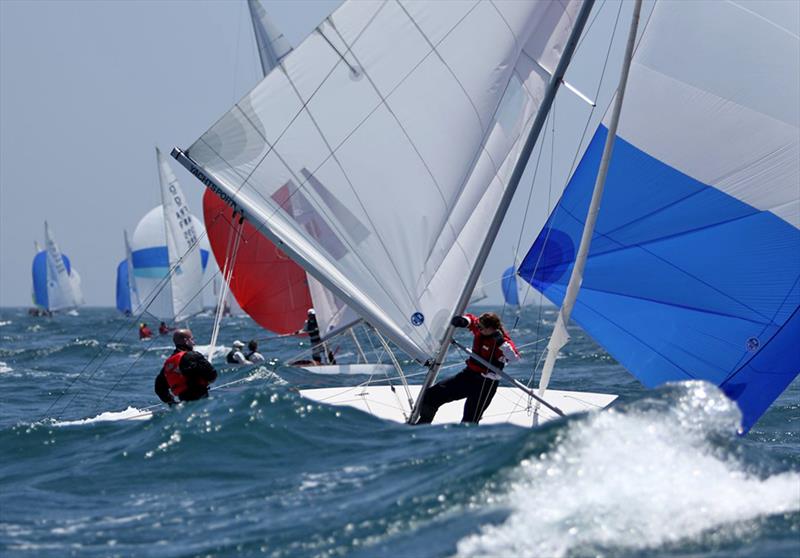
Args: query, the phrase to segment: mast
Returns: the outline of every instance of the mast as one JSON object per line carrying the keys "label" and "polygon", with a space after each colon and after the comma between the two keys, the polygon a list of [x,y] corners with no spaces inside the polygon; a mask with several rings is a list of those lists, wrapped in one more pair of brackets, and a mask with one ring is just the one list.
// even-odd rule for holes
{"label": "mast", "polygon": [[634,7],[619,84],[602,156],[575,263],[569,281],[566,293],[553,332],[546,349],[547,353],[539,385],[538,396],[542,397],[546,389],[559,352],[569,339],[566,328],[582,282],[586,262],[599,211],[617,130],[626,85],[634,48],[641,8],[641,0],[636,0]]}
{"label": "mast", "polygon": [[[529,158],[538,139],[558,90],[593,6],[595,0],[584,0],[557,67],[551,77],[544,97],[503,196],[479,251],[472,269],[454,311],[455,315],[462,314],[468,303],[512,199],[524,172]],[[441,342],[439,351],[430,367],[417,398],[408,423],[413,424],[419,419],[420,404],[425,393],[435,380],[453,337],[454,328],[451,324],[446,330]]]}

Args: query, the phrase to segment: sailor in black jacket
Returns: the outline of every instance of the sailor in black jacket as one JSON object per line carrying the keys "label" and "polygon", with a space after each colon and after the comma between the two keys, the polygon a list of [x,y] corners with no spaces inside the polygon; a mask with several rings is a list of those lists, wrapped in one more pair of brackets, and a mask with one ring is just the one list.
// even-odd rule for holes
{"label": "sailor in black jacket", "polygon": [[162,401],[168,404],[176,403],[174,396],[181,401],[192,401],[208,396],[208,386],[217,379],[217,373],[214,368],[202,354],[194,350],[194,341],[191,331],[187,329],[177,329],[172,336],[176,348],[172,355],[165,361],[164,365],[155,380],[155,392]]}

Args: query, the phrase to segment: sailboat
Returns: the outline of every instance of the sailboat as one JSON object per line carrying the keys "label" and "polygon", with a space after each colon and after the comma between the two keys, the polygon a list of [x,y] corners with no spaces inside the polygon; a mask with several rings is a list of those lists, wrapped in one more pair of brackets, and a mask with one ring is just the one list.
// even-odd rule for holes
{"label": "sailboat", "polygon": [[45,250],[40,250],[37,242],[32,268],[33,290],[34,303],[37,308],[30,313],[40,314],[73,309],[85,303],[80,284],[80,276],[66,255],[62,254],[55,241],[48,223],[45,221],[44,227],[45,233]]}
{"label": "sailboat", "polygon": [[[391,385],[304,391],[306,397],[368,409],[388,419],[413,421],[420,395],[435,377],[449,347],[452,334],[451,317],[464,311],[546,114],[589,12],[590,3],[363,3],[344,3],[274,70],[188,149],[172,153],[188,170],[370,324],[416,361],[431,367],[423,386],[403,386],[404,398]],[[512,388],[501,388],[483,420],[532,423],[526,398],[508,397]],[[547,396],[553,407],[569,412],[606,406],[614,395],[549,391]],[[447,420],[449,411],[442,407],[436,419]]]}
{"label": "sailboat", "polygon": [[[800,20],[800,3],[785,3],[778,11],[745,8],[733,2],[656,3],[634,58],[599,215],[593,232],[584,233],[592,191],[604,143],[611,132],[607,117],[599,126],[556,207],[519,268],[519,275],[563,309],[547,354],[554,357],[566,338],[564,309],[574,307],[574,320],[647,387],[673,381],[704,380],[717,385],[742,411],[742,432],[747,432],[800,372],[800,85],[800,39],[782,23]],[[576,253],[583,234],[592,242],[582,259]],[[546,389],[552,365],[545,364],[539,393]]]}
{"label": "sailboat", "polygon": [[141,303],[140,307],[132,310],[137,315],[146,309],[147,313],[161,320],[182,321],[203,310],[202,290],[205,285],[204,273],[209,254],[207,245],[198,233],[202,228],[202,223],[191,214],[180,186],[165,156],[156,148],[162,203],[148,212],[137,225],[132,236],[130,261],[133,269],[133,283],[136,287]]}
{"label": "sailboat", "polygon": [[116,293],[116,304],[117,310],[127,315],[129,315],[141,308],[141,303],[135,278],[132,257],[132,252],[129,241],[127,231],[123,231],[126,258],[118,264],[117,270]]}

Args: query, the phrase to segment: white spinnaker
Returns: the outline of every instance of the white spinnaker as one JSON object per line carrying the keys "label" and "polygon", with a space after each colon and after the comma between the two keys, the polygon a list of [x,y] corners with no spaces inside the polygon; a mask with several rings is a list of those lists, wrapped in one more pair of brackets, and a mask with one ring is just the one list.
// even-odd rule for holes
{"label": "white spinnaker", "polygon": [[202,295],[203,281],[202,261],[197,232],[184,195],[176,178],[166,159],[156,147],[160,183],[170,269],[173,270],[170,279],[172,290],[172,310],[175,321],[181,321],[202,311],[203,307]]}
{"label": "white spinnaker", "polygon": [[134,272],[132,252],[126,229],[124,232],[124,238],[127,267],[128,282],[130,297],[131,308],[133,313],[138,315],[142,311],[141,306],[141,302]]}
{"label": "white spinnaker", "polygon": [[45,220],[45,249],[47,253],[47,280],[48,310],[55,311],[74,307],[78,305],[72,279],[64,264],[62,255],[54,239],[47,222]]}
{"label": "white spinnaker", "polygon": [[475,261],[475,255],[498,206],[550,78],[541,67],[556,67],[580,2],[538,2],[350,2],[343,5],[240,102],[189,148],[189,156],[215,178],[254,219],[299,256],[299,262],[414,358],[425,361],[436,352]]}
{"label": "white spinnaker", "polygon": [[653,157],[691,177],[730,195],[760,210],[770,211],[796,227],[800,227],[800,64],[800,40],[797,35],[797,23],[800,19],[800,2],[786,2],[773,7],[754,4],[751,9],[738,3],[698,0],[688,3],[658,2],[634,59],[618,135]]}

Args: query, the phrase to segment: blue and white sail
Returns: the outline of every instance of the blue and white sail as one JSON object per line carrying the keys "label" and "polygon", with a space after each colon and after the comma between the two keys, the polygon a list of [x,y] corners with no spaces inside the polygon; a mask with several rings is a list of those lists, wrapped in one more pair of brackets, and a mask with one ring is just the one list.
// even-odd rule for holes
{"label": "blue and white sail", "polygon": [[132,252],[128,238],[127,231],[124,231],[124,238],[126,257],[118,266],[117,271],[116,296],[116,306],[119,311],[124,313],[141,312],[141,304],[135,279],[132,258]]}
{"label": "blue and white sail", "polygon": [[[735,3],[697,1],[690,4],[658,2],[634,58],[605,192],[573,318],[647,387],[670,381],[701,379],[718,384],[739,406],[743,414],[742,430],[748,430],[800,371],[800,171],[800,40],[782,24],[800,18],[800,3],[782,3],[783,16],[746,9]],[[556,304],[562,303],[581,235],[607,130],[605,123],[600,125],[553,213],[520,267],[520,275]]]}
{"label": "blue and white sail", "polygon": [[45,249],[37,252],[34,258],[32,268],[34,304],[49,311],[55,311],[74,308],[84,303],[80,283],[80,278],[67,257],[61,253],[54,239],[47,222],[45,222]]}
{"label": "blue and white sail", "polygon": [[151,314],[161,319],[180,321],[203,310],[202,291],[205,285],[203,272],[206,266],[209,254],[207,240],[197,234],[204,229],[202,223],[190,213],[185,197],[166,159],[157,148],[162,204],[149,211],[136,227],[132,241],[132,260],[135,283],[144,308]]}

